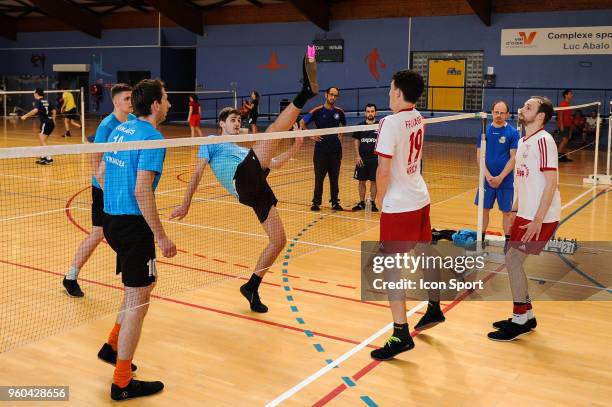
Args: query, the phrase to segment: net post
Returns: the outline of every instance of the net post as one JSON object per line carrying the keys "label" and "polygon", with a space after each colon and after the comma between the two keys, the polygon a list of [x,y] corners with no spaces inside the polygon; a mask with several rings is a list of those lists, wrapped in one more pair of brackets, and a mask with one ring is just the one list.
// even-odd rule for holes
{"label": "net post", "polygon": [[599,158],[599,151],[600,147],[599,145],[601,129],[600,129],[602,120],[601,119],[601,102],[596,102],[598,107],[596,123],[594,146],[594,164],[593,173],[584,178],[583,179],[583,184],[593,184],[594,186],[601,185],[611,185],[612,181],[609,172],[610,152],[610,125],[608,129],[608,148],[606,168],[606,174],[598,174]]}
{"label": "net post", "polygon": [[611,148],[612,144],[612,121],[611,123],[612,115],[612,99],[610,102],[608,118],[608,136],[607,155],[606,176],[606,180],[612,184],[612,176],[610,173]]}
{"label": "net post", "polygon": [[236,106],[238,106],[237,99],[237,89],[235,88],[234,87],[233,92],[234,107],[235,109],[239,108]]}
{"label": "net post", "polygon": [[84,93],[84,87],[80,87],[80,108],[81,112],[80,116],[81,122],[81,129],[82,143],[86,143],[85,130],[85,114]]}
{"label": "net post", "polygon": [[481,141],[479,165],[478,198],[477,223],[477,235],[476,239],[477,243],[476,251],[481,253],[482,249],[483,218],[484,208],[484,173],[486,149],[486,134],[487,114],[483,112],[477,114],[477,117],[481,118],[482,125],[481,130]]}
{"label": "net post", "polygon": [[4,117],[5,119],[8,118],[7,107],[7,100],[8,96],[6,93],[2,93],[3,99],[3,107]]}

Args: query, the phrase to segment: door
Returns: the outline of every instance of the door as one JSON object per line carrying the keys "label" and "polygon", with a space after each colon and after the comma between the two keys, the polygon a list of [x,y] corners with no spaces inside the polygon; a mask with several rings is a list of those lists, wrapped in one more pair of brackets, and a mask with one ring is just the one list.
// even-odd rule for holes
{"label": "door", "polygon": [[[466,59],[429,59],[428,64],[428,110],[460,111],[464,111],[465,81],[465,73]],[[439,86],[442,87],[459,87],[457,88],[435,88]]]}

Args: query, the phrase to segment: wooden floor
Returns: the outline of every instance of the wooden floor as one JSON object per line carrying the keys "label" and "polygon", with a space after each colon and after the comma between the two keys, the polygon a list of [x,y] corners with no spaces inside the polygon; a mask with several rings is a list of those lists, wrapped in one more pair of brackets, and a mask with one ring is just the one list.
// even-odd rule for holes
{"label": "wooden floor", "polygon": [[[160,395],[128,403],[149,406],[260,406],[291,392],[283,405],[392,406],[608,406],[611,394],[612,293],[595,289],[593,280],[609,288],[612,284],[605,251],[599,251],[597,275],[591,274],[588,258],[575,262],[580,272],[566,273],[559,282],[531,281],[533,291],[546,298],[544,287],[587,287],[584,298],[598,301],[535,301],[538,330],[512,343],[490,342],[486,337],[492,321],[509,316],[510,301],[470,301],[470,296],[443,303],[447,322],[415,337],[416,348],[393,361],[380,363],[370,360],[369,351],[385,341],[388,331],[360,350],[355,348],[390,322],[390,311],[384,302],[360,302],[359,250],[361,242],[378,238],[378,214],[331,212],[327,203],[319,214],[309,211],[313,182],[310,141],[300,154],[284,168],[269,175],[290,243],[264,281],[260,295],[271,311],[265,315],[251,313],[237,289],[249,275],[267,238],[249,209],[234,202],[207,171],[189,215],[181,222],[168,221],[171,210],[179,203],[195,161],[195,148],[180,148],[169,152],[156,196],[166,230],[181,252],[173,259],[158,258],[159,280],[134,362],[138,365],[137,378],[164,381],[166,388]],[[91,228],[89,176],[86,156],[56,156],[54,165],[40,168],[33,159],[0,161],[0,351],[0,385],[70,385],[70,405],[108,405],[113,368],[97,360],[96,353],[109,334],[122,293],[120,279],[114,275],[114,252],[102,243],[79,277],[86,296],[80,300],[66,297],[60,284],[77,246]],[[477,177],[472,145],[425,142],[426,177],[432,196],[432,225],[437,228],[476,228],[476,209],[473,203]],[[582,176],[592,172],[592,152],[585,150],[571,156],[576,160],[560,168],[563,222],[557,235],[586,241],[612,241],[612,195],[604,188],[590,189],[582,185]],[[0,130],[0,147],[38,145],[33,125],[7,121]],[[341,179],[341,203],[347,208],[357,203],[357,184],[352,178],[354,154],[348,137],[345,143]],[[486,284],[504,287],[508,283],[502,266],[493,265]],[[351,356],[327,372],[320,369],[349,351]],[[501,232],[501,217],[494,210],[489,231]],[[186,134],[185,128],[165,127],[164,134],[173,138]],[[58,130],[50,140],[53,145],[80,141],[76,138],[62,139]],[[420,316],[418,311],[408,319],[412,328]],[[324,202],[330,198],[326,183]]]}

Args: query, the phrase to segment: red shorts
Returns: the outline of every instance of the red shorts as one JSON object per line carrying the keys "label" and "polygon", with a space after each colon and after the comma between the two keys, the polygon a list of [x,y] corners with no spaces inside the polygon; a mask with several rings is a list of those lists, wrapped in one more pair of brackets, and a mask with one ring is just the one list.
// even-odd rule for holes
{"label": "red shorts", "polygon": [[529,254],[539,254],[544,248],[553,235],[559,223],[559,222],[542,223],[541,230],[538,237],[534,237],[528,244],[521,242],[521,240],[525,233],[526,229],[519,228],[528,224],[532,221],[517,216],[512,225],[510,235],[510,246]]}
{"label": "red shorts", "polygon": [[[429,204],[418,210],[399,213],[382,213],[380,221],[380,243],[391,242],[408,242],[394,251],[409,251],[415,246],[416,242],[422,242],[427,243],[431,242],[432,238],[430,216],[430,206]],[[395,247],[391,248],[386,246],[385,251],[388,249],[392,251]]]}
{"label": "red shorts", "polygon": [[189,123],[190,127],[199,127],[200,125],[200,115],[199,115],[194,114],[189,117]]}

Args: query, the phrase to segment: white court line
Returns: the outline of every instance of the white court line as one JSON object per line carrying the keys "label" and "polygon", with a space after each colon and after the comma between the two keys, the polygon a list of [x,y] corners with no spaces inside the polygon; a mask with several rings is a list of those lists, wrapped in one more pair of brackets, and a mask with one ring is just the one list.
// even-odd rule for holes
{"label": "white court line", "polygon": [[[266,404],[266,407],[272,407],[280,405],[284,401],[291,397],[296,393],[328,372],[351,357],[355,354],[360,351],[376,339],[384,334],[392,327],[393,323],[389,323],[359,344],[347,352],[297,384],[273,400]],[[428,304],[428,301],[423,301],[407,312],[407,317],[411,316]]]}
{"label": "white court line", "polygon": [[584,196],[589,193],[590,193],[596,189],[598,187],[594,186],[589,189],[576,197],[569,202],[565,204],[561,207],[561,210],[563,210],[572,205],[582,198]]}
{"label": "white court line", "polygon": [[[244,235],[254,237],[259,237],[263,238],[268,239],[268,236],[264,234],[259,234],[255,233],[238,231],[230,229],[220,228],[202,225],[198,225],[168,220],[162,220],[162,222],[172,224],[183,226],[216,231]],[[360,253],[362,251],[343,247],[321,244],[311,242],[303,241],[292,241],[293,243],[313,246],[333,249]]]}
{"label": "white court line", "polygon": [[[330,363],[297,384],[267,404],[266,407],[272,407],[278,405],[291,397],[299,391],[327,373],[332,369],[342,363],[361,350],[376,339],[381,336],[391,328],[394,323],[389,323],[361,343]],[[568,203],[564,205],[561,209],[564,209],[571,205],[588,193],[592,191],[595,187],[592,188],[578,196]],[[427,304],[427,301],[424,301],[408,311],[407,316],[412,315]],[[462,193],[443,201],[436,203],[439,204],[455,198],[469,191],[466,191]]]}
{"label": "white court line", "polygon": [[[178,188],[171,189],[158,192],[156,191],[155,195],[163,195],[174,192],[187,189],[187,184],[185,184],[185,186]],[[276,170],[275,169],[274,174],[290,172],[308,168],[314,168],[311,166],[306,166],[302,167],[299,167],[290,169],[280,170]],[[209,186],[220,185],[218,181],[214,181],[204,184],[199,184],[198,187],[205,186]]]}
{"label": "white court line", "polygon": [[[197,202],[210,202],[219,204],[224,205],[231,204],[229,205],[245,206],[235,200],[231,201],[222,200],[217,198],[196,198],[198,197],[192,199],[192,201]],[[345,220],[358,221],[370,222],[374,223],[378,223],[380,221],[373,219],[364,219],[356,217],[348,216],[336,215],[338,214],[326,214],[325,218],[330,217],[337,218]],[[298,213],[309,215],[316,217],[320,216],[320,212],[316,212],[293,209],[283,208],[275,208],[279,211]],[[178,195],[166,193],[165,195],[169,197],[182,198],[184,197],[182,195]]]}
{"label": "white court line", "polygon": [[57,212],[67,211],[72,209],[89,211],[90,209],[81,208],[77,207],[73,207],[69,208],[63,208],[52,210],[42,212],[34,213],[23,215],[7,218],[0,219],[0,222],[15,220],[22,219],[30,217],[40,216]]}
{"label": "white court line", "polygon": [[30,177],[17,175],[4,174],[0,174],[0,176],[5,177],[21,179],[32,181],[36,181],[52,183],[61,184],[70,184],[83,183],[83,180],[65,181],[56,180],[47,178]]}

